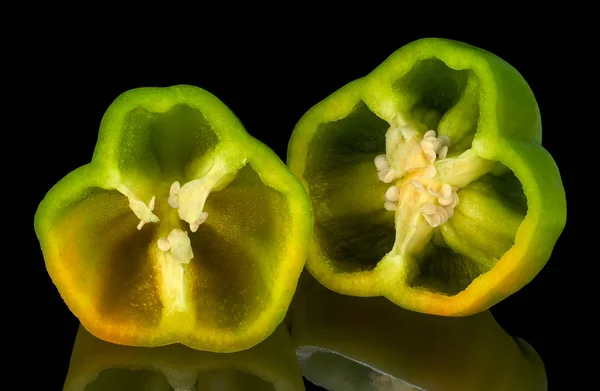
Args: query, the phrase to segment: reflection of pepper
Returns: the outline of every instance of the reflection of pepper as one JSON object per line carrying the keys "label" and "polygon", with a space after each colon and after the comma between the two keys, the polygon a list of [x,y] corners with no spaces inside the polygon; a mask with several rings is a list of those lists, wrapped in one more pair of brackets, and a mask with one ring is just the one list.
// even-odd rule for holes
{"label": "reflection of pepper", "polygon": [[199,349],[213,351],[235,351],[250,347],[268,336],[283,319],[304,263],[312,228],[310,202],[303,187],[271,150],[248,134],[237,119],[222,102],[204,90],[189,85],[165,88],[143,88],[124,93],[109,108],[104,116],[92,162],[70,173],[50,190],[40,205],[35,217],[35,229],[41,244],[48,272],[68,306],[88,330],[101,339],[125,345],[156,346],[177,342]]}
{"label": "reflection of pepper", "polygon": [[81,326],[76,338],[64,387],[65,391],[87,390],[92,391],[168,390],[189,391],[193,390],[296,391],[304,390],[302,378],[289,336],[283,327],[278,328],[266,340],[250,349],[236,353],[222,354],[193,350],[180,345],[174,345],[149,349],[115,345],[96,339]]}
{"label": "reflection of pepper", "polygon": [[385,296],[398,305],[419,312],[451,316],[467,315],[484,310],[518,290],[534,278],[547,261],[566,221],[566,200],[559,172],[551,156],[541,145],[541,124],[538,106],[530,89],[518,72],[503,60],[483,50],[458,42],[441,39],[422,39],[401,48],[370,74],[345,86],[307,112],[296,126],[288,149],[288,164],[293,172],[302,179],[312,198],[315,218],[314,238],[306,266],[324,286],[340,293],[358,296]]}
{"label": "reflection of pepper", "polygon": [[541,360],[533,348],[523,340],[511,338],[495,321],[489,311],[458,318],[427,315],[405,310],[382,298],[360,298],[337,294],[318,285],[305,290],[296,297],[291,309],[290,327],[292,338],[298,347],[297,354],[304,375],[313,382],[331,391],[387,391],[424,389],[430,391],[480,391],[541,391],[547,389],[545,370]]}

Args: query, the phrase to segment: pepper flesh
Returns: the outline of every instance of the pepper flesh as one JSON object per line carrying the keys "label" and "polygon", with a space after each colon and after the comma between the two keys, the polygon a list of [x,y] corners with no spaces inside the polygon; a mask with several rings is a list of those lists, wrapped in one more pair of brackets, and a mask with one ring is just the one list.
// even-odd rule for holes
{"label": "pepper flesh", "polygon": [[98,338],[118,344],[141,346],[159,346],[176,342],[202,350],[228,352],[246,349],[266,338],[284,318],[304,263],[312,229],[310,202],[303,187],[271,150],[248,134],[239,121],[220,100],[200,88],[182,85],[166,88],[142,88],[126,92],[116,99],[104,115],[92,162],[71,172],[49,191],[36,211],[35,226],[49,274],[65,302],[86,328]]}
{"label": "pepper flesh", "polygon": [[297,349],[297,356],[304,376],[314,383],[330,391],[412,391],[420,390],[437,391],[476,391],[480,390],[499,391],[543,391],[548,388],[544,364],[535,350],[524,340],[510,337],[487,311],[467,317],[454,318],[429,315],[405,310],[382,298],[361,298],[338,294],[315,283],[295,297],[290,312],[289,330]]}
{"label": "pepper flesh", "polygon": [[304,391],[302,376],[294,355],[294,349],[288,333],[283,327],[279,327],[263,342],[245,351],[227,354],[196,351],[180,345],[174,345],[149,349],[145,348],[114,345],[98,339],[80,327],[76,337],[63,390],[68,391],[118,390],[189,391],[214,390],[249,391]]}
{"label": "pepper flesh", "polygon": [[541,123],[539,110],[533,94],[526,82],[514,68],[493,54],[460,42],[428,37],[400,48],[370,74],[343,87],[308,111],[296,125],[289,144],[287,165],[302,181],[311,196],[315,218],[315,229],[306,267],[318,281],[333,291],[354,296],[384,296],[403,308],[425,313],[449,316],[464,316],[483,311],[519,290],[536,276],[548,260],[566,221],[566,201],[560,174],[552,157],[541,145]]}

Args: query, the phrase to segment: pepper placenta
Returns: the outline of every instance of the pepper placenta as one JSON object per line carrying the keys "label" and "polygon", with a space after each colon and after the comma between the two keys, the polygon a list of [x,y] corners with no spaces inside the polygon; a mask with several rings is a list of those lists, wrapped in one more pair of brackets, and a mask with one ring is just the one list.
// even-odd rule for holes
{"label": "pepper placenta", "polygon": [[80,326],[74,345],[63,391],[130,391],[141,390],[164,391],[174,390],[181,391],[227,390],[234,391],[304,391],[304,387],[300,370],[296,360],[294,347],[285,328],[279,327],[264,341],[250,349],[240,352],[225,354],[198,351],[179,345],[174,345],[155,348],[130,347],[111,344],[94,337]]}
{"label": "pepper placenta", "polygon": [[354,296],[384,296],[400,306],[418,312],[449,316],[463,316],[483,311],[519,290],[533,279],[546,263],[566,222],[566,199],[559,171],[552,157],[541,145],[541,119],[536,100],[526,81],[512,66],[489,52],[457,41],[431,38],[416,41],[399,49],[367,76],[349,83],[309,110],[298,122],[289,144],[287,164],[303,182],[311,197],[315,219],[314,235],[306,266],[318,281],[333,291]]}
{"label": "pepper placenta", "polygon": [[524,340],[510,337],[487,311],[467,317],[444,317],[418,313],[403,309],[383,298],[361,298],[338,294],[316,284],[296,297],[290,311],[290,327],[292,339],[297,346],[297,356],[304,376],[314,383],[330,391],[414,391],[419,390],[438,391],[543,391],[547,389],[546,372],[542,361],[536,351]]}
{"label": "pepper placenta", "polygon": [[240,122],[222,102],[205,90],[191,86],[180,85],[166,88],[141,88],[125,92],[112,103],[103,117],[92,162],[69,173],[49,191],[39,206],[35,218],[35,229],[41,245],[48,273],[71,311],[94,336],[110,342],[138,346],[159,346],[177,342],[200,350],[230,352],[249,348],[266,338],[282,321],[293,295],[298,278],[303,268],[313,226],[310,201],[302,185],[270,149],[247,133]]}

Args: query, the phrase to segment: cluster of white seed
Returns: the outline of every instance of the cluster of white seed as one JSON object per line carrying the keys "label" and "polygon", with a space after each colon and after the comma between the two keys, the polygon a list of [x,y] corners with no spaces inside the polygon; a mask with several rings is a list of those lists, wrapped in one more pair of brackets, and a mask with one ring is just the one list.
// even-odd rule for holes
{"label": "cluster of white seed", "polygon": [[[164,252],[170,251],[171,255],[177,260],[184,263],[189,262],[193,256],[190,240],[187,233],[179,229],[175,228],[169,233],[168,237],[158,239],[157,244],[158,248]],[[147,205],[139,199],[124,185],[120,185],[116,189],[128,198],[129,202],[129,207],[140,220],[137,229],[141,230],[146,223],[155,223],[161,221],[153,212],[155,206],[156,196],[152,197]],[[179,182],[174,182],[171,186],[168,201],[169,206],[175,209],[179,207],[179,198],[178,194],[181,187]],[[190,225],[190,230],[195,233],[198,229],[199,225],[206,221],[208,214],[203,212],[198,220]]]}
{"label": "cluster of white seed", "polygon": [[386,191],[385,196],[384,208],[389,211],[393,211],[396,210],[398,204],[399,194],[399,189],[397,186],[393,185]]}
{"label": "cluster of white seed", "polygon": [[424,217],[431,227],[437,227],[448,221],[448,219],[452,217],[454,213],[454,208],[459,204],[459,198],[455,188],[454,190],[449,184],[444,184],[439,192],[427,187],[427,191],[431,194],[437,197],[438,206],[434,203],[428,203],[424,205],[420,209]]}
{"label": "cluster of white seed", "polygon": [[[385,183],[390,183],[396,178],[396,174],[394,169],[390,167],[389,161],[387,159],[386,155],[378,155],[374,161],[378,174],[379,179]],[[399,188],[393,184],[385,193],[385,197],[384,208],[389,211],[394,211],[397,207],[399,196]]]}
{"label": "cluster of white seed", "polygon": [[[183,238],[180,233],[184,233],[184,232],[178,229],[174,229],[167,238],[160,238],[157,243],[160,250],[165,252],[170,250],[174,241],[179,241],[186,238]],[[175,181],[171,186],[169,191],[168,204],[171,208],[175,209],[179,209],[179,191],[181,190],[181,186],[179,182]],[[208,216],[208,212],[202,212],[199,218],[194,223],[190,224],[190,232],[196,232],[201,224],[205,222]],[[177,231],[177,236],[173,235]],[[187,238],[187,233],[185,233],[186,236]]]}
{"label": "cluster of white seed", "polygon": [[[375,158],[374,162],[378,172],[379,179],[385,183],[390,183],[396,178],[396,174],[394,169],[390,167],[389,161],[387,159],[386,155],[379,155]],[[397,207],[399,192],[399,188],[393,184],[385,193],[385,199],[384,206],[386,210],[390,211],[394,211]]]}
{"label": "cluster of white seed", "polygon": [[[439,192],[431,188],[425,186],[417,180],[411,180],[413,186],[420,190],[427,191],[437,198],[438,206],[434,203],[426,203],[421,209],[422,214],[431,227],[437,227],[446,222],[454,213],[454,208],[458,205],[459,201],[457,191],[448,184],[444,184],[441,188]],[[437,136],[437,134],[434,130],[430,130],[425,133],[423,138],[420,143],[421,150],[430,164],[424,171],[423,178],[430,179],[435,177],[437,173],[435,166],[432,164],[438,159],[445,159],[451,142],[450,138],[446,135]],[[385,183],[390,183],[397,178],[395,171],[390,165],[386,155],[378,155],[374,161],[378,174],[379,179]],[[395,211],[398,205],[399,193],[399,188],[393,184],[386,192],[385,197],[384,208],[389,211]]]}
{"label": "cluster of white seed", "polygon": [[396,178],[396,174],[394,169],[390,167],[390,165],[387,159],[386,155],[379,155],[375,158],[374,162],[378,172],[379,179],[385,183],[390,183]]}
{"label": "cluster of white seed", "polygon": [[[424,217],[431,227],[437,227],[448,221],[454,214],[454,209],[458,204],[459,200],[457,192],[448,184],[444,184],[439,192],[429,187],[425,188],[429,193],[436,197],[439,205],[432,203],[428,203],[422,206],[421,211]],[[428,166],[424,174],[424,178],[433,178],[436,174],[436,170],[433,164],[437,158],[444,159],[446,158],[451,141],[447,135],[442,135],[438,137],[434,130],[430,130],[424,134],[424,137],[420,144],[424,154],[432,165]],[[413,185],[421,190],[425,190],[424,186],[416,181],[412,181]]]}
{"label": "cluster of white seed", "polygon": [[446,158],[450,144],[450,139],[447,135],[437,136],[435,130],[429,130],[424,135],[423,140],[421,140],[420,145],[424,155],[431,164],[426,169],[424,175],[425,178],[433,178],[436,174],[436,170],[433,164],[438,158],[442,159]]}
{"label": "cluster of white seed", "polygon": [[424,154],[431,163],[435,161],[437,157],[444,159],[447,155],[448,149],[450,145],[450,138],[446,135],[444,135],[437,137],[435,130],[428,130],[424,135],[423,139],[420,144]]}

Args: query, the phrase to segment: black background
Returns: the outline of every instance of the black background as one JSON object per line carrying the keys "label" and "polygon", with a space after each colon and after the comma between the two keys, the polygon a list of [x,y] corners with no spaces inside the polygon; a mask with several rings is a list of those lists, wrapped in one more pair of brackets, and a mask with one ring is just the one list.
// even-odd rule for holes
{"label": "black background", "polygon": [[[512,34],[484,34],[479,31],[462,34],[430,30],[415,32],[365,29],[355,34],[336,30],[299,35],[293,29],[261,33],[240,31],[228,38],[207,29],[198,31],[194,42],[184,47],[145,36],[127,38],[121,37],[80,40],[76,33],[41,35],[29,54],[37,68],[28,75],[32,85],[31,93],[40,104],[35,110],[27,110],[24,120],[31,122],[36,134],[26,133],[28,153],[35,157],[35,181],[28,181],[30,202],[27,211],[30,241],[21,272],[28,276],[27,299],[31,306],[21,310],[22,328],[28,331],[26,354],[34,359],[38,375],[30,379],[45,385],[47,390],[60,390],[65,377],[78,322],[64,304],[46,272],[41,252],[32,227],[35,209],[47,190],[70,171],[90,161],[97,137],[98,126],[105,110],[120,93],[136,87],[190,84],[204,88],[218,97],[239,117],[249,133],[266,143],[284,160],[289,136],[299,118],[312,106],[345,84],[368,73],[396,49],[417,38],[435,36],[461,40],[492,52],[509,62],[524,76],[535,94],[542,113],[544,145],[553,156],[561,170],[568,200],[574,169],[567,155],[570,149],[565,140],[560,76],[553,66],[557,38],[551,26],[531,33],[512,29]],[[566,336],[568,323],[563,302],[570,302],[563,284],[576,278],[574,269],[568,266],[569,246],[575,241],[571,218],[577,206],[569,202],[569,222],[547,265],[533,282],[492,309],[497,320],[509,334],[523,338],[533,345],[544,361],[551,387],[567,378],[569,340]]]}

